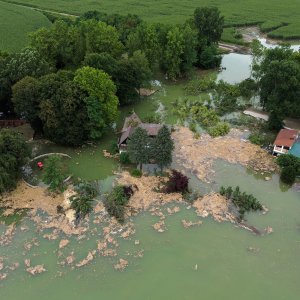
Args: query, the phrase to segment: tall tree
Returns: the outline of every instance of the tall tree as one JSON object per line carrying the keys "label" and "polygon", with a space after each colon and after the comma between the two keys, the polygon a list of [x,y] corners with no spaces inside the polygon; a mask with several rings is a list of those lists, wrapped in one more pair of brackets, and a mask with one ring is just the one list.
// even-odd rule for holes
{"label": "tall tree", "polygon": [[39,116],[40,110],[40,103],[41,101],[39,80],[35,78],[27,76],[16,83],[12,88],[12,100],[14,105],[14,109],[16,113],[23,117],[30,123],[32,128],[37,132],[42,132],[42,122]]}
{"label": "tall tree", "polygon": [[171,137],[171,135],[170,131],[166,125],[164,125],[159,131],[152,145],[152,156],[155,160],[159,167],[160,167],[162,171],[164,167],[169,166],[172,162],[172,152],[174,149],[174,143]]}
{"label": "tall tree", "polygon": [[198,41],[199,45],[205,45],[209,46],[216,43],[220,40],[223,31],[224,21],[224,17],[220,15],[219,9],[215,7],[203,7],[199,8],[196,8],[194,12],[194,22],[195,26],[198,31]]}
{"label": "tall tree", "polygon": [[86,100],[87,106],[87,111],[90,123],[90,138],[95,139],[101,137],[104,127],[111,125],[112,123],[116,121],[118,114],[118,107],[119,101],[115,94],[116,92],[116,87],[109,75],[102,71],[89,67],[84,67],[77,70],[75,74],[74,80],[81,88],[87,92],[89,96]]}
{"label": "tall tree", "polygon": [[176,26],[175,26],[168,32],[167,37],[167,42],[164,55],[164,63],[166,70],[167,76],[171,79],[173,80],[177,78],[180,74],[180,67],[182,60],[181,55],[183,54],[184,50],[184,41],[183,36],[178,27]]}
{"label": "tall tree", "polygon": [[289,46],[283,46],[272,49],[266,49],[259,52],[259,57],[255,60],[259,62],[253,65],[253,69],[255,72],[255,77],[258,82],[259,88],[259,93],[262,106],[271,114],[269,125],[275,129],[280,126],[284,117],[300,117],[300,62],[296,53],[292,51]]}
{"label": "tall tree", "polygon": [[150,156],[150,145],[149,138],[145,129],[138,127],[135,131],[130,137],[128,141],[128,146],[127,148],[130,160],[135,163],[139,163],[140,169],[142,169],[142,164],[147,163],[149,162]]}
{"label": "tall tree", "polygon": [[119,37],[117,30],[113,27],[105,23],[94,20],[90,20],[86,21],[82,21],[80,24],[84,33],[85,37],[86,45],[86,49],[87,53],[99,53],[106,52],[110,54],[114,57],[119,57],[122,53],[124,47],[122,43],[120,42]]}
{"label": "tall tree", "polygon": [[21,135],[13,131],[5,129],[1,129],[0,132],[0,194],[4,192],[12,190],[16,185],[17,181],[20,177],[21,173],[21,167],[25,164],[27,159],[30,155],[29,148],[25,141]]}

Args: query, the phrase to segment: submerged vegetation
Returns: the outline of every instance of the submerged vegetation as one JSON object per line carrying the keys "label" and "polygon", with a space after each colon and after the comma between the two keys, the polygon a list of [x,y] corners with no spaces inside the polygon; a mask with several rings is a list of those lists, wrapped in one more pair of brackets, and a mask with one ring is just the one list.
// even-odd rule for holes
{"label": "submerged vegetation", "polygon": [[131,196],[133,195],[134,191],[132,187],[130,186],[116,185],[106,198],[104,202],[106,208],[109,214],[114,217],[120,222],[123,223],[125,219],[125,209],[128,202]]}
{"label": "submerged vegetation", "polygon": [[238,208],[239,218],[241,220],[243,220],[245,213],[251,211],[263,210],[263,207],[259,201],[251,194],[246,194],[245,192],[241,192],[239,186],[238,186],[234,189],[230,186],[226,188],[222,186],[220,189],[220,194],[224,196],[229,200]]}

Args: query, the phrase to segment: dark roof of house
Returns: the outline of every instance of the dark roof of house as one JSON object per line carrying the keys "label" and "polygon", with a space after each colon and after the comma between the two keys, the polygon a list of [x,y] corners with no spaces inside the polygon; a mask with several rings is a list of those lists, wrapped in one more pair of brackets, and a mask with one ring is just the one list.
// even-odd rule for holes
{"label": "dark roof of house", "polygon": [[126,139],[132,135],[135,130],[139,127],[146,130],[148,136],[156,136],[161,128],[162,126],[161,124],[143,123],[142,122],[138,116],[134,113],[133,114],[125,119],[124,125],[122,130],[122,134],[119,140],[119,145],[123,143]]}
{"label": "dark roof of house", "polygon": [[278,134],[275,141],[274,140],[274,145],[280,146],[291,147],[294,143],[298,135],[298,131],[296,130],[285,129],[281,129]]}
{"label": "dark roof of house", "polygon": [[132,125],[136,125],[135,126],[142,123],[142,122],[138,116],[134,111],[130,116],[126,117],[125,120],[122,130],[122,132],[126,131],[129,127],[135,127]]}

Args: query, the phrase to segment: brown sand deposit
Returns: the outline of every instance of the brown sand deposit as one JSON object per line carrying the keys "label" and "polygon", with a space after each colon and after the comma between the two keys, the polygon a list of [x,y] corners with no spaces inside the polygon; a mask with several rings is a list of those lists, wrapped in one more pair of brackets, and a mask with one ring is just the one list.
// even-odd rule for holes
{"label": "brown sand deposit", "polygon": [[213,162],[219,158],[231,163],[238,163],[247,167],[253,167],[255,170],[263,172],[273,172],[277,170],[277,166],[274,161],[273,157],[260,147],[242,139],[242,132],[237,129],[232,129],[228,135],[223,137],[212,138],[207,134],[202,134],[199,139],[195,139],[193,133],[188,128],[180,127],[173,132],[172,136],[175,144],[174,159],[178,164],[190,170],[201,180],[209,182],[209,179],[213,172],[212,167]]}

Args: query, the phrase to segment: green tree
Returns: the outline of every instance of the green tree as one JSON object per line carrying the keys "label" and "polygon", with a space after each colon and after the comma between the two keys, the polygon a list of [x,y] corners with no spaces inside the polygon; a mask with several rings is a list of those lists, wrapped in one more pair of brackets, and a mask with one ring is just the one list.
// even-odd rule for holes
{"label": "green tree", "polygon": [[138,127],[135,131],[130,137],[128,141],[127,152],[128,150],[129,157],[131,162],[139,164],[140,169],[142,169],[142,164],[147,163],[149,162],[150,156],[150,143],[148,135],[145,129]]}
{"label": "green tree", "polygon": [[25,118],[30,124],[33,129],[37,132],[42,132],[42,122],[39,116],[40,110],[40,101],[41,103],[39,80],[32,77],[25,77],[16,83],[12,88],[12,101],[14,105],[14,109],[16,113]]}
{"label": "green tree", "polygon": [[79,27],[74,25],[71,25],[66,22],[62,20],[57,20],[51,27],[47,28],[42,28],[31,34],[30,35],[30,45],[34,48],[36,48],[40,55],[46,59],[50,63],[55,65],[59,69],[69,66],[78,65],[83,59],[85,52],[85,39]]}
{"label": "green tree", "polygon": [[74,81],[84,90],[88,93],[89,97],[86,98],[87,110],[89,120],[90,136],[92,139],[96,139],[102,136],[104,128],[109,125],[116,121],[118,114],[118,107],[119,101],[115,94],[116,92],[116,87],[111,79],[109,75],[102,71],[89,67],[84,67],[77,70],[75,74]]}
{"label": "green tree", "polygon": [[156,136],[152,146],[152,156],[155,160],[159,167],[160,167],[162,171],[164,167],[169,166],[172,162],[172,152],[174,149],[174,143],[171,137],[171,135],[170,131],[166,125],[164,125],[159,131],[157,136]]}
{"label": "green tree", "polygon": [[26,76],[38,77],[42,76],[51,72],[53,68],[50,65],[38,51],[33,48],[24,48],[21,52],[15,53],[10,56],[6,66],[9,78],[13,84]]}
{"label": "green tree", "polygon": [[99,53],[106,52],[113,56],[113,57],[117,57],[121,55],[123,51],[124,46],[120,41],[118,32],[115,28],[105,23],[94,20],[89,20],[85,21],[82,21],[80,24],[84,33],[85,37],[86,47],[86,53]]}
{"label": "green tree", "polygon": [[21,168],[26,162],[30,154],[29,148],[25,141],[21,135],[13,131],[5,129],[1,129],[0,132],[0,194],[4,192],[12,190],[16,185],[17,181],[20,177],[21,173]]}
{"label": "green tree", "polygon": [[182,74],[186,74],[191,71],[193,66],[197,61],[197,32],[196,30],[191,28],[190,24],[185,24],[181,29],[182,34],[183,38],[183,52],[181,56],[181,65],[180,69]]}
{"label": "green tree", "polygon": [[282,46],[271,49],[266,49],[262,51],[258,51],[256,62],[252,67],[255,77],[258,82],[260,100],[262,105],[271,115],[269,121],[269,126],[275,129],[280,127],[282,120],[286,117],[300,117],[300,107],[299,103],[300,93],[300,62],[297,58],[297,54],[292,51],[289,46]]}
{"label": "green tree", "polygon": [[216,44],[220,39],[223,31],[224,21],[224,17],[220,15],[219,9],[215,7],[202,7],[200,8],[196,8],[194,12],[194,22],[195,26],[198,31],[198,41],[199,45],[205,45],[209,46],[212,44]]}
{"label": "green tree", "polygon": [[296,168],[293,166],[287,166],[282,169],[280,177],[281,181],[287,184],[292,185],[295,181],[297,175]]}
{"label": "green tree", "polygon": [[182,62],[182,58],[181,57],[184,51],[184,41],[183,36],[178,27],[174,26],[167,34],[167,42],[164,53],[164,64],[166,71],[168,77],[172,80],[173,80],[180,76],[180,67]]}
{"label": "green tree", "polygon": [[65,189],[64,180],[66,178],[66,174],[62,160],[61,156],[56,155],[52,155],[45,159],[45,161],[43,173],[43,181],[47,184],[49,185],[49,189],[54,192],[58,192],[57,191],[61,192]]}

